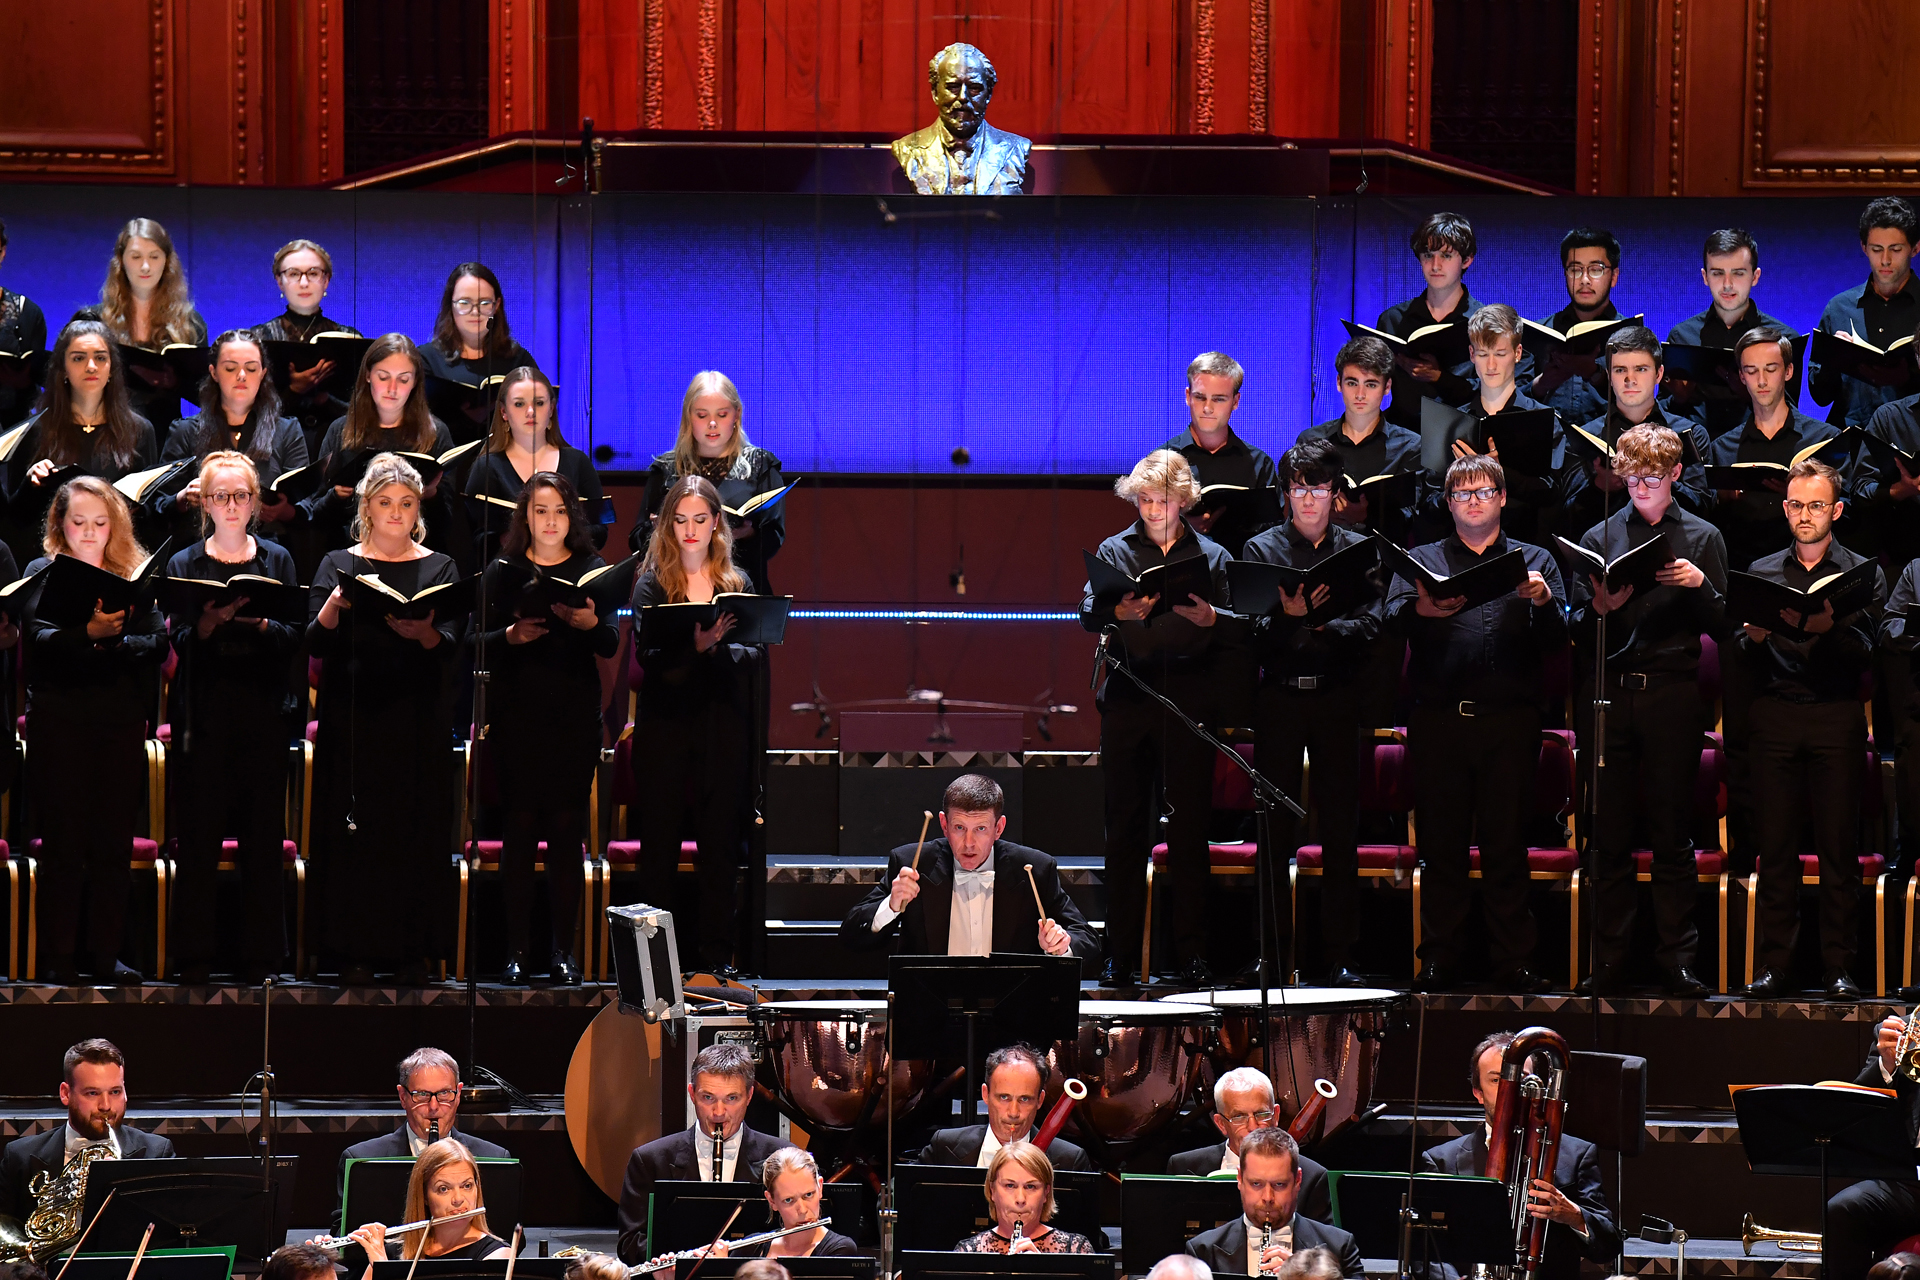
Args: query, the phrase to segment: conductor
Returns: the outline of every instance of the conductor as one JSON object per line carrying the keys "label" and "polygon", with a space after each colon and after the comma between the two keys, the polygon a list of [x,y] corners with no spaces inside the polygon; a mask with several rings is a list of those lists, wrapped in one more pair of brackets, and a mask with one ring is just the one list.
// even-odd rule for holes
{"label": "conductor", "polygon": [[904,845],[891,852],[887,880],[853,908],[840,927],[840,940],[851,949],[894,949],[903,954],[987,955],[996,952],[1038,952],[1092,959],[1100,950],[1081,912],[1062,887],[1056,862],[1045,853],[1000,839],[1006,826],[1004,793],[998,784],[982,775],[961,775],[946,788],[940,820],[943,836],[924,846]]}

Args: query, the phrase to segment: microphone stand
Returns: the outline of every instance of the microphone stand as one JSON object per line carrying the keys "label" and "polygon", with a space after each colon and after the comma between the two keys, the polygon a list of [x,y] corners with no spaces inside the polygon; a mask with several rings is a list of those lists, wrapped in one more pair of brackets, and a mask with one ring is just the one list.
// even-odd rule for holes
{"label": "microphone stand", "polygon": [[1104,630],[1097,660],[1124,677],[1194,735],[1239,769],[1252,786],[1256,805],[1258,837],[1256,852],[1256,894],[1258,898],[1259,955],[1258,960],[1260,1041],[1270,1073],[1272,1069],[1269,980],[1274,971],[1273,942],[1269,931],[1271,859],[1270,820],[1274,807],[1284,807],[1300,820],[1307,816],[1302,806],[1258,771],[1230,745],[1186,714],[1175,702],[1146,682],[1107,644],[1108,633]]}

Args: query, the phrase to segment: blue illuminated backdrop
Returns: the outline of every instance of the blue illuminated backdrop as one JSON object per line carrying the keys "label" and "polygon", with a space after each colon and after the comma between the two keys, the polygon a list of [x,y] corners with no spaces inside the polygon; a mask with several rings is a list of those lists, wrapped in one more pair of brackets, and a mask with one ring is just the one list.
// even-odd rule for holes
{"label": "blue illuminated backdrop", "polygon": [[[1853,224],[1863,200],[1553,200],[1525,197],[1336,200],[1059,198],[974,204],[892,203],[911,217],[887,224],[872,199],[853,197],[605,195],[595,202],[589,278],[587,216],[579,197],[58,186],[0,187],[11,244],[0,282],[39,300],[54,325],[96,296],[116,228],[129,216],[155,216],[175,235],[201,309],[214,330],[269,319],[280,307],[268,270],[273,249],[297,235],[324,242],[337,262],[327,313],[366,331],[428,335],[446,271],[463,258],[485,260],[503,278],[515,334],[562,386],[563,429],[581,439],[588,382],[595,388],[594,443],[612,451],[606,467],[636,468],[671,443],[681,392],[694,370],[722,368],[742,387],[749,433],[796,473],[1112,474],[1182,427],[1181,374],[1192,355],[1215,347],[1236,355],[1250,371],[1237,426],[1273,451],[1340,407],[1328,366],[1345,316],[1370,320],[1422,286],[1406,235],[1425,213],[1444,204],[1473,219],[1481,249],[1467,279],[1474,296],[1542,317],[1565,303],[1555,248],[1564,229],[1585,221],[1610,226],[1627,246],[1617,298],[1626,311],[1644,310],[1658,332],[1707,305],[1698,273],[1700,241],[1715,227],[1744,224],[1762,240],[1761,306],[1800,328],[1812,326],[1828,296],[1865,278]],[[964,469],[950,460],[958,444],[972,455]]]}

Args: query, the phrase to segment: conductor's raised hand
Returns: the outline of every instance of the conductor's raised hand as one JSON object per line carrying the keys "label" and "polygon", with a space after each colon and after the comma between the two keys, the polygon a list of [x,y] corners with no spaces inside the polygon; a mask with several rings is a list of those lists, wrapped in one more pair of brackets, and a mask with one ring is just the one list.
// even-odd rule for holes
{"label": "conductor's raised hand", "polygon": [[1038,930],[1038,940],[1042,951],[1049,955],[1058,956],[1067,954],[1071,947],[1071,936],[1050,917],[1040,920]]}
{"label": "conductor's raised hand", "polygon": [[721,613],[711,627],[695,627],[695,648],[697,652],[704,653],[712,649],[734,626],[736,619],[732,613]]}
{"label": "conductor's raised hand", "polygon": [[889,908],[897,915],[903,912],[906,906],[918,896],[920,890],[919,875],[912,867],[903,867],[893,880],[889,897]]}

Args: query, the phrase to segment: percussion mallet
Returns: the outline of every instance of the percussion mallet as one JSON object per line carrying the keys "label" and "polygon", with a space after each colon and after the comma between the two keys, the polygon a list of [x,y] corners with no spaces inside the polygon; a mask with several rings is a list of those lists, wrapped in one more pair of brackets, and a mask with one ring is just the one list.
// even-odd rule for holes
{"label": "percussion mallet", "polygon": [[1034,877],[1032,864],[1025,864],[1024,868],[1034,895],[1041,921],[1045,922],[1049,917],[1043,901],[1037,887],[1037,883]]}
{"label": "percussion mallet", "polygon": [[916,873],[921,851],[926,839],[926,834],[933,815],[931,811],[923,811],[923,823],[912,862],[911,867]]}
{"label": "percussion mallet", "polygon": [[55,1276],[53,1280],[62,1280],[65,1271],[80,1251],[92,1229],[117,1193],[117,1187],[110,1190],[91,1218],[68,1256]]}
{"label": "percussion mallet", "polygon": [[155,1224],[150,1222],[144,1233],[130,1265],[126,1280],[133,1280],[145,1256],[155,1228]]}

